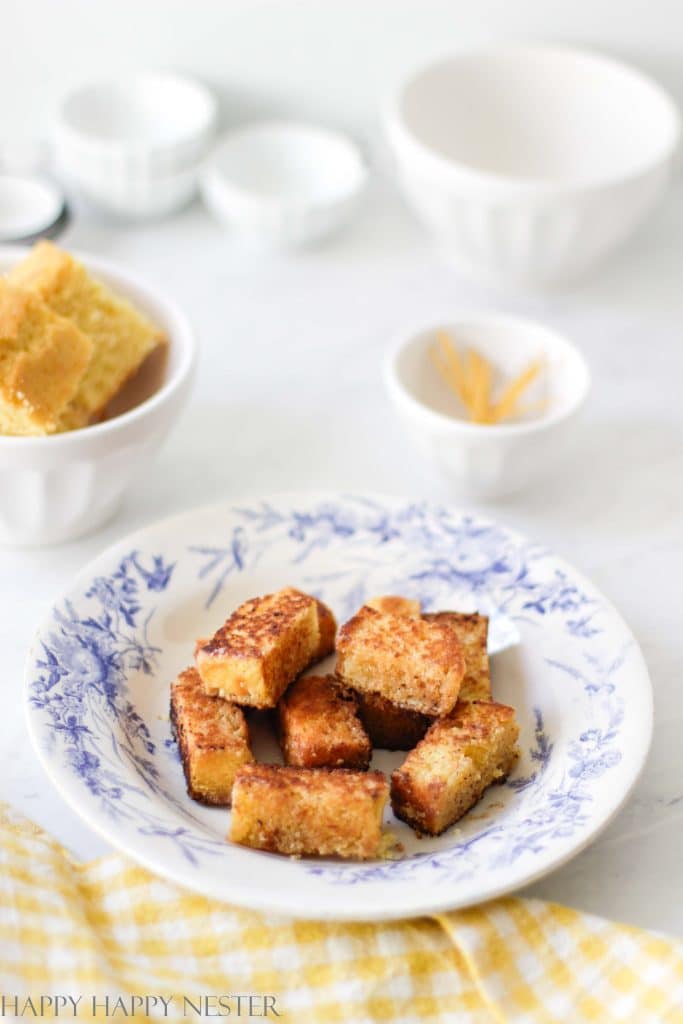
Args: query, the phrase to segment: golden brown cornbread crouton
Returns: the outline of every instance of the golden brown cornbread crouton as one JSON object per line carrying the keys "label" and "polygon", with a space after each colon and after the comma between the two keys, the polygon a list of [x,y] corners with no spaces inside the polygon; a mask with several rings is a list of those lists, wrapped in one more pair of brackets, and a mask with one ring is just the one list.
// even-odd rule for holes
{"label": "golden brown cornbread crouton", "polygon": [[305,669],[321,656],[320,601],[293,588],[285,588],[279,592],[250,600],[241,605],[208,641],[198,644],[196,651],[196,665],[206,692],[236,703],[263,708],[274,707],[287,686]]}
{"label": "golden brown cornbread crouton", "polygon": [[76,326],[53,312],[38,296],[11,286],[0,278],[0,435],[40,435],[53,433],[58,429],[60,416],[76,393],[92,354],[92,343]]}
{"label": "golden brown cornbread crouton", "polygon": [[432,721],[431,717],[398,706],[379,694],[368,692],[357,692],[358,708],[361,720],[373,747],[390,750],[411,750],[425,734]]}
{"label": "golden brown cornbread crouton", "polygon": [[458,697],[458,701],[492,701],[489,660],[487,650],[488,618],[481,615],[444,611],[423,615],[427,621],[438,622],[448,625],[452,628],[461,645],[465,663],[465,672]]}
{"label": "golden brown cornbread crouton", "polygon": [[238,773],[233,790],[233,805],[229,836],[232,841],[250,847],[290,855],[338,856],[343,858],[366,859],[379,856],[382,851],[382,815],[388,792],[388,785],[383,773],[287,767],[262,764],[244,766]]}
{"label": "golden brown cornbread crouton", "polygon": [[12,284],[35,293],[57,314],[68,319],[89,338],[93,346],[92,357],[74,396],[61,415],[59,430],[81,428],[100,416],[106,405],[140,366],[145,358],[164,341],[163,333],[128,302],[113,293],[108,287],[91,277],[83,265],[71,256],[48,241],[42,241],[33,247],[28,256],[10,271],[8,279]]}
{"label": "golden brown cornbread crouton", "polygon": [[394,813],[409,824],[419,833],[438,835],[464,815],[480,798],[487,787],[496,780],[502,781],[508,774],[517,755],[518,726],[513,708],[500,703],[458,703],[452,713],[432,724],[424,739],[408,755],[402,766],[391,774],[391,800]]}
{"label": "golden brown cornbread crouton", "polygon": [[336,620],[330,608],[325,605],[322,601],[316,599],[318,618],[318,625],[320,636],[318,648],[312,661],[319,661],[334,652],[337,628]]}
{"label": "golden brown cornbread crouton", "polygon": [[337,641],[337,675],[350,687],[360,692],[378,693],[395,704],[426,715],[444,715],[453,708],[457,700],[464,671],[464,661],[460,645],[452,629],[440,623],[427,622],[422,619],[381,613],[365,606],[339,630]]}
{"label": "golden brown cornbread crouton", "polygon": [[249,734],[244,714],[238,706],[205,694],[199,675],[193,667],[180,674],[171,686],[171,720],[179,747],[189,795],[194,799],[205,804],[229,806],[234,779],[239,767],[254,760],[249,745]]}
{"label": "golden brown cornbread crouton", "polygon": [[286,764],[301,767],[331,767],[364,770],[368,767],[372,751],[369,739],[358,717],[356,696],[333,676],[309,676],[301,678],[290,686],[279,702],[278,709],[280,742]]}
{"label": "golden brown cornbread crouton", "polygon": [[419,617],[421,612],[421,606],[419,601],[395,595],[380,595],[372,598],[365,602],[367,606],[372,608],[379,612],[410,617]]}

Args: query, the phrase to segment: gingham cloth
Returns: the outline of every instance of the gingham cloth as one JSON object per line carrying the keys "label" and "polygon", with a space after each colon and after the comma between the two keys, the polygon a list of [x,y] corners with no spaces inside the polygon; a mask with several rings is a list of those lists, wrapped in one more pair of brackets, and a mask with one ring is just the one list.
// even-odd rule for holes
{"label": "gingham cloth", "polygon": [[76,863],[60,845],[35,826],[5,809],[0,815],[0,1011],[7,1018],[33,1018],[189,1021],[207,1018],[297,1024],[452,1022],[456,1024],[582,1024],[586,1022],[683,1023],[683,943],[536,900],[504,899],[472,909],[431,918],[376,925],[319,923],[265,916],[216,903],[177,888],[115,854],[87,864]]}

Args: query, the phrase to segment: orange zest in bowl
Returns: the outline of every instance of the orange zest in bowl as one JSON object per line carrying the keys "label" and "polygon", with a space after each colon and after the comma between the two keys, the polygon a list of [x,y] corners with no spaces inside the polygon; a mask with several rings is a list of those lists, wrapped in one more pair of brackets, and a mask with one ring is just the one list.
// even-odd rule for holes
{"label": "orange zest in bowl", "polygon": [[524,405],[520,405],[520,399],[538,375],[542,367],[542,360],[535,360],[521,373],[506,385],[496,398],[493,393],[493,367],[487,359],[471,347],[461,354],[445,331],[438,331],[437,343],[430,351],[431,358],[444,381],[465,408],[470,422],[491,425],[532,413],[542,412],[547,407],[545,402]]}

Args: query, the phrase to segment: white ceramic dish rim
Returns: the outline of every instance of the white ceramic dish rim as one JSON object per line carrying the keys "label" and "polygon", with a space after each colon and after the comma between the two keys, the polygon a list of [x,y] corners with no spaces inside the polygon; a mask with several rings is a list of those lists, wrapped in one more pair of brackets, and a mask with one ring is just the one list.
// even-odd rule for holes
{"label": "white ceramic dish rim", "polygon": [[[604,818],[584,834],[581,841],[534,872],[526,873],[522,880],[514,878],[497,886],[488,886],[485,896],[460,904],[461,908],[499,897],[531,884],[562,867],[591,845],[615,819],[630,797],[647,761],[652,741],[654,721],[652,688],[647,667],[639,646],[634,644],[639,666],[648,685],[644,695],[646,708],[638,741],[638,755],[629,768],[629,780]],[[128,843],[115,828],[108,829],[88,808],[84,809],[75,792],[71,775],[51,763],[41,743],[36,716],[32,715],[29,694],[35,647],[51,621],[47,616],[34,635],[25,661],[24,682],[24,714],[33,749],[51,782],[68,805],[102,838],[156,874],[161,874],[155,857],[147,858],[134,843]],[[397,909],[384,901],[380,906],[374,903],[365,916],[352,912],[324,911],[316,913],[298,912],[287,901],[274,901],[272,892],[255,894],[252,890],[247,901],[238,889],[223,897],[250,909],[315,920],[354,921],[382,921],[441,913],[454,909],[448,899],[433,898],[414,901],[409,910],[403,905]],[[166,517],[144,527],[110,545],[83,568],[70,583],[69,590],[92,580],[92,570],[95,563],[111,559],[134,541],[136,548],[157,529],[180,524],[191,515],[224,511],[230,502],[222,501]],[[630,628],[616,608],[588,579],[560,557],[553,555],[555,566],[571,573],[573,579],[583,587],[599,596],[606,611],[617,620],[634,641]],[[194,879],[172,868],[162,874],[181,886],[208,895],[208,889]],[[283,492],[265,496],[271,504],[291,499],[299,492]],[[407,500],[375,493],[366,496],[387,503]],[[308,494],[310,500],[339,497],[334,492],[314,492]],[[263,500],[264,494],[239,497],[240,504]],[[507,535],[521,542],[525,539],[524,535],[506,526]],[[478,516],[477,522],[495,525],[493,520]],[[457,507],[448,506],[451,513],[457,513]]]}
{"label": "white ceramic dish rim", "polygon": [[[521,195],[532,193],[545,196],[573,193],[586,193],[636,180],[664,163],[672,157],[681,143],[682,131],[681,113],[672,97],[657,81],[635,67],[599,51],[586,48],[520,41],[467,50],[443,52],[427,62],[420,63],[404,76],[383,103],[384,121],[390,134],[400,138],[401,144],[408,146],[414,155],[434,172],[452,174],[454,170],[473,185],[485,185]],[[628,75],[636,82],[652,90],[666,109],[671,119],[671,136],[658,158],[652,158],[626,173],[564,180],[560,181],[541,177],[513,177],[479,169],[466,163],[443,156],[415,137],[402,118],[401,105],[404,92],[417,77],[454,60],[507,52],[526,52],[556,53],[594,61],[613,71]]]}
{"label": "white ceramic dish rim", "polygon": [[[0,174],[0,192],[18,193],[25,199],[29,193],[29,204],[33,203],[33,219],[26,222],[22,227],[20,235],[16,233],[4,242],[2,236],[3,224],[0,218],[0,246],[16,244],[17,238],[30,238],[53,227],[63,214],[65,204],[63,195],[59,188],[49,180],[30,175],[10,174]],[[35,212],[39,202],[42,203],[41,215],[37,217]]]}
{"label": "white ceramic dish rim", "polygon": [[[100,437],[113,433],[146,416],[176,393],[193,370],[198,358],[198,343],[196,335],[189,320],[175,302],[127,271],[115,264],[83,252],[69,250],[73,255],[96,273],[101,273],[106,280],[121,288],[123,295],[127,297],[128,288],[150,300],[151,305],[163,307],[175,326],[174,337],[182,340],[178,348],[179,360],[171,375],[156,392],[132,409],[104,422],[62,433],[40,437],[20,437],[0,436],[0,452],[20,449],[28,452],[32,449],[50,450],[60,446],[77,445],[85,436],[89,438]],[[4,272],[28,254],[30,247],[22,246],[0,245],[0,274]]]}
{"label": "white ceramic dish rim", "polygon": [[[422,416],[427,417],[433,424],[459,432],[485,437],[521,436],[525,434],[536,433],[560,423],[575,414],[586,400],[591,388],[591,375],[586,361],[579,349],[561,334],[541,323],[510,315],[471,313],[461,313],[456,316],[415,326],[412,330],[401,332],[391,345],[384,359],[384,374],[389,387],[396,396]],[[407,390],[400,378],[397,367],[398,361],[405,348],[414,341],[417,335],[438,331],[446,325],[450,328],[459,325],[470,325],[500,327],[527,328],[535,331],[541,329],[558,343],[577,364],[583,377],[581,389],[565,407],[555,412],[540,416],[530,421],[480,425],[446,415],[423,403]]]}
{"label": "white ceramic dish rim", "polygon": [[[222,198],[226,198],[228,202],[236,201],[241,205],[257,210],[281,211],[286,210],[306,210],[329,209],[348,202],[363,192],[367,183],[369,171],[361,147],[349,136],[342,132],[305,121],[268,119],[268,120],[251,122],[225,134],[218,140],[207,160],[201,178],[202,185],[219,190]],[[219,167],[218,162],[223,148],[254,132],[264,129],[304,131],[344,145],[357,164],[358,174],[357,180],[352,187],[340,190],[337,194],[323,198],[310,197],[293,199],[282,196],[266,195],[239,184]]]}
{"label": "white ceramic dish rim", "polygon": [[[199,79],[171,72],[142,70],[133,72],[125,77],[112,76],[99,78],[80,84],[60,98],[56,114],[56,131],[81,149],[95,150],[103,154],[114,155],[133,153],[145,153],[150,156],[161,156],[192,144],[201,143],[212,134],[218,119],[218,101],[212,93]],[[73,124],[67,114],[66,108],[69,102],[80,93],[95,89],[116,87],[130,84],[146,78],[164,80],[192,91],[205,107],[195,126],[178,133],[177,137],[163,141],[104,137],[84,131]]]}

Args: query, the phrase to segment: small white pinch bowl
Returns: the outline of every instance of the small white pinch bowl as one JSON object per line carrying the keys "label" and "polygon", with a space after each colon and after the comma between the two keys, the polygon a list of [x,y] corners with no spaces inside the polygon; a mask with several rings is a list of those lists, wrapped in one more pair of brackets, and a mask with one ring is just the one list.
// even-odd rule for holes
{"label": "small white pinch bowl", "polygon": [[[168,297],[145,284],[136,275],[100,259],[76,253],[93,274],[135,304],[165,331],[169,344],[163,379],[158,389],[145,401],[119,416],[85,428],[46,437],[20,437],[0,436],[0,545],[33,546],[66,542],[101,526],[117,512],[127,491],[139,480],[180,413],[189,392],[197,359],[197,344],[193,330],[183,312]],[[0,274],[24,257],[28,250],[22,247],[0,246]]]}
{"label": "small white pinch bowl", "polygon": [[52,182],[34,176],[0,175],[0,243],[15,242],[26,242],[40,236],[54,233],[57,225],[66,219],[64,198],[61,192]]}
{"label": "small white pinch bowl", "polygon": [[92,203],[111,214],[129,218],[146,218],[167,214],[188,202],[196,192],[200,166],[214,136],[217,120],[217,102],[211,92],[194,79],[169,73],[144,72],[84,85],[65,96],[58,108],[54,128],[55,161],[65,181]]}
{"label": "small white pinch bowl", "polygon": [[[525,488],[559,460],[571,436],[574,420],[590,389],[590,373],[581,353],[568,340],[543,325],[508,316],[492,315],[472,315],[422,328],[401,336],[388,352],[384,368],[385,383],[394,407],[417,448],[451,481],[455,493],[470,498],[488,500],[503,497]],[[491,425],[471,424],[431,360],[430,351],[439,330],[445,330],[458,349],[475,348],[494,366],[493,387],[499,389],[523,371],[533,360],[542,359],[543,366],[537,378],[522,396],[520,405],[544,403],[545,409],[518,419]]]}
{"label": "small white pinch bowl", "polygon": [[573,281],[589,271],[630,236],[650,212],[669,181],[680,136],[680,115],[673,101],[658,84],[635,69],[603,55],[553,45],[505,44],[446,57],[413,73],[398,89],[386,109],[386,128],[401,187],[413,209],[458,266],[471,277],[504,286],[539,287]]}
{"label": "small white pinch bowl", "polygon": [[225,135],[210,157],[202,178],[202,194],[207,206],[217,220],[264,248],[296,247],[318,241],[342,227],[355,210],[367,183],[368,172],[359,148],[342,134],[299,122],[274,121],[253,124]]}

